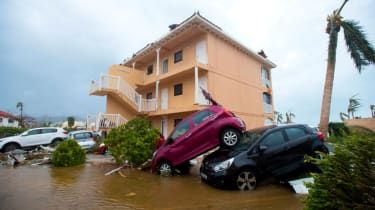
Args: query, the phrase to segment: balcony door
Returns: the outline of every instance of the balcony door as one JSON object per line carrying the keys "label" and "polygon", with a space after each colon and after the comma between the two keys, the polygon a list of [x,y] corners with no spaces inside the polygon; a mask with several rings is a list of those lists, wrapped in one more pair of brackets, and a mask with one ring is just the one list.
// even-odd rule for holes
{"label": "balcony door", "polygon": [[163,88],[161,91],[161,109],[164,110],[168,109],[168,88]]}
{"label": "balcony door", "polygon": [[201,76],[200,78],[199,76],[198,83],[198,92],[197,103],[203,105],[208,105],[209,103],[209,101],[205,99],[205,98],[201,90],[201,88],[205,89],[207,92],[207,76]]}
{"label": "balcony door", "polygon": [[196,58],[197,62],[204,64],[208,64],[208,59],[207,52],[206,41],[204,40],[199,41],[196,45]]}

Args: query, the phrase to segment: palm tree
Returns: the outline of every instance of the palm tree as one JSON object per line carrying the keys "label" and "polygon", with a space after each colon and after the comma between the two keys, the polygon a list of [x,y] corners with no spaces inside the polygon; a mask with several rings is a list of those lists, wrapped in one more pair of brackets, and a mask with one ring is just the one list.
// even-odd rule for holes
{"label": "palm tree", "polygon": [[360,106],[359,98],[354,98],[358,95],[356,94],[349,98],[349,103],[347,111],[349,116],[350,116],[350,113],[352,117],[354,120],[354,113],[359,110],[358,109]]}
{"label": "palm tree", "polygon": [[370,105],[370,109],[372,114],[372,117],[375,118],[375,105]]}
{"label": "palm tree", "polygon": [[365,34],[358,22],[351,20],[343,20],[343,18],[340,14],[343,8],[348,1],[349,0],[344,0],[344,1],[340,8],[336,10],[334,10],[332,14],[327,17],[328,24],[327,25],[326,31],[329,35],[328,57],[327,66],[326,77],[325,81],[321,112],[320,121],[320,127],[323,133],[326,134],[328,130],[328,124],[329,120],[332,91],[335,67],[336,59],[336,54],[338,33],[342,27],[343,28],[346,45],[349,52],[357,70],[361,72],[363,66],[375,63],[375,51],[372,45],[368,42]]}
{"label": "palm tree", "polygon": [[20,126],[23,127],[23,103],[21,102],[19,102],[16,104],[16,108],[20,110]]}
{"label": "palm tree", "polygon": [[350,115],[343,112],[340,112],[340,118],[342,121],[346,121],[345,120],[350,118]]}
{"label": "palm tree", "polygon": [[289,111],[290,112],[287,112],[285,113],[286,119],[285,123],[288,124],[289,123],[293,123],[292,119],[295,118],[295,114]]}
{"label": "palm tree", "polygon": [[73,116],[69,116],[68,118],[67,116],[68,127],[71,128],[74,126],[75,122],[75,118]]}
{"label": "palm tree", "polygon": [[281,112],[275,111],[274,113],[276,121],[277,124],[281,124],[283,121],[283,116]]}

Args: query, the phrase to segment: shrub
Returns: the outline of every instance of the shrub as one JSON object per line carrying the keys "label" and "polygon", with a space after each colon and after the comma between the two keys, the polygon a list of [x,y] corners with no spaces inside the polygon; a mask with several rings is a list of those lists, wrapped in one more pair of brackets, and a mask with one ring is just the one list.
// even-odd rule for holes
{"label": "shrub", "polygon": [[151,126],[151,123],[147,120],[143,118],[136,118],[123,125],[117,128],[112,129],[109,133],[104,142],[108,149],[115,158],[117,163],[120,164],[127,160],[133,165],[137,165],[141,164],[151,157],[155,147],[158,136],[159,131]]}
{"label": "shrub", "polygon": [[26,130],[25,128],[20,128],[10,127],[0,126],[0,138],[3,138],[16,135],[16,134],[20,134]]}
{"label": "shrub", "polygon": [[69,140],[63,142],[59,144],[55,151],[53,152],[52,157],[52,162],[54,166],[61,167],[65,167],[77,165],[81,164],[85,162],[85,151],[80,147],[78,143],[74,140],[69,139]]}
{"label": "shrub", "polygon": [[350,134],[350,130],[344,123],[340,122],[330,122],[328,126],[328,131],[330,136],[334,136],[341,137]]}
{"label": "shrub", "polygon": [[326,156],[326,159],[316,161],[324,173],[318,174],[313,174],[314,179],[314,183],[308,184],[309,190],[309,194],[305,201],[306,209],[368,209],[375,206],[375,135],[371,134],[353,133],[343,138],[342,144],[335,144],[335,154]]}

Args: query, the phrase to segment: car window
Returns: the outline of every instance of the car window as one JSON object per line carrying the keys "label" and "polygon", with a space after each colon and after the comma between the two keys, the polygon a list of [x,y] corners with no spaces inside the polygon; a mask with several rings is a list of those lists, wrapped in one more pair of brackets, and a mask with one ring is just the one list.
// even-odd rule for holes
{"label": "car window", "polygon": [[27,135],[33,135],[40,134],[41,133],[41,129],[37,129],[29,131]]}
{"label": "car window", "polygon": [[57,129],[49,128],[51,129],[42,129],[42,133],[44,134],[45,133],[56,133],[57,131]]}
{"label": "car window", "polygon": [[206,110],[204,111],[199,112],[192,117],[192,119],[194,126],[198,126],[199,125],[206,120],[215,113],[212,112],[207,110]]}
{"label": "car window", "polygon": [[285,142],[284,137],[282,133],[282,131],[277,131],[268,135],[264,138],[260,144],[261,146],[265,146],[269,148],[275,147],[281,145]]}
{"label": "car window", "polygon": [[184,121],[179,123],[172,134],[171,135],[171,139],[174,141],[175,140],[182,135],[186,133],[189,129],[189,121],[187,120]]}
{"label": "car window", "polygon": [[74,138],[77,139],[82,139],[87,138],[86,135],[86,133],[76,133],[78,134],[74,134]]}
{"label": "car window", "polygon": [[300,138],[305,136],[306,134],[305,130],[301,128],[288,128],[285,130],[288,137],[290,141],[296,140]]}

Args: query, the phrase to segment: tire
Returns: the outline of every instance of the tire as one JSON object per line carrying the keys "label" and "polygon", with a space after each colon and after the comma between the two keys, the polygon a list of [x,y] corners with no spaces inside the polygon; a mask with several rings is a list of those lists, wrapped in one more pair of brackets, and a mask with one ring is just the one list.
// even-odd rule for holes
{"label": "tire", "polygon": [[257,185],[257,177],[255,172],[251,170],[246,170],[248,169],[244,170],[243,170],[239,173],[238,174],[235,179],[235,186],[237,189],[242,191],[255,190],[255,189]]}
{"label": "tire", "polygon": [[168,162],[166,161],[164,161],[160,163],[157,169],[158,174],[164,176],[170,176],[172,175],[174,170],[172,165]]}
{"label": "tire", "polygon": [[51,146],[53,147],[57,147],[58,145],[59,144],[63,141],[60,139],[56,139],[52,141]]}
{"label": "tire", "polygon": [[329,154],[328,153],[330,152],[324,147],[320,148],[318,148],[313,151],[313,153],[312,157],[313,157],[320,160],[324,158],[323,157],[321,153]]}
{"label": "tire", "polygon": [[239,142],[240,138],[240,134],[236,129],[230,128],[225,128],[221,134],[221,142],[223,146],[228,147],[232,147],[236,145]]}
{"label": "tire", "polygon": [[20,147],[18,144],[14,143],[8,143],[10,144],[6,144],[3,148],[3,152],[8,152],[12,151],[16,149],[19,149]]}

